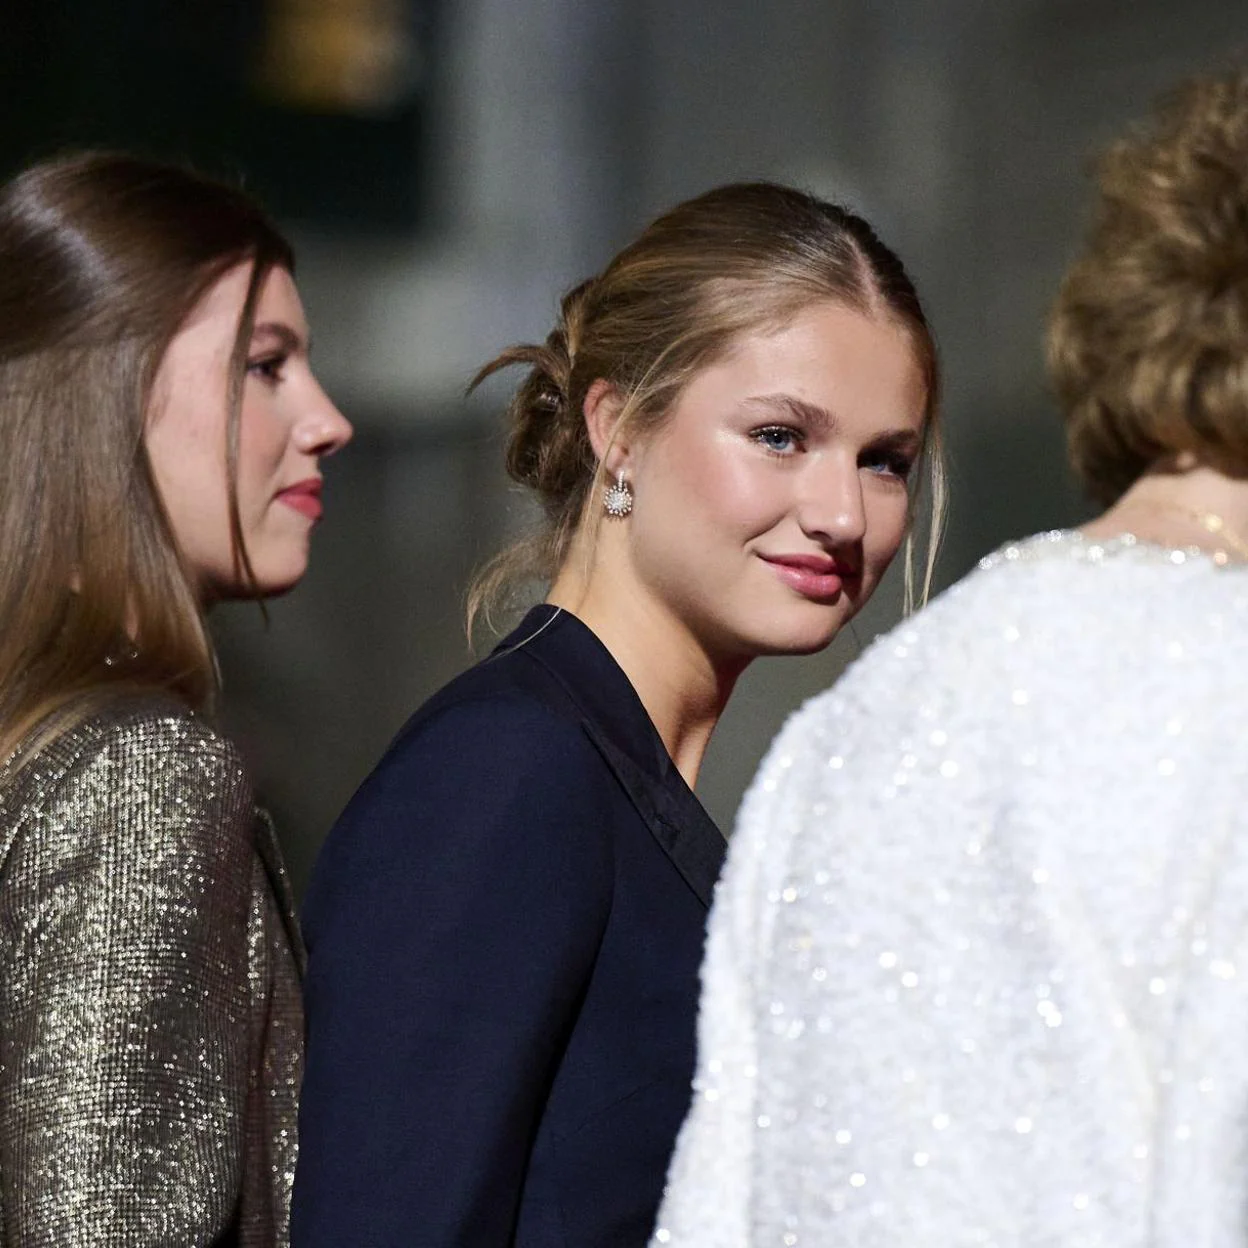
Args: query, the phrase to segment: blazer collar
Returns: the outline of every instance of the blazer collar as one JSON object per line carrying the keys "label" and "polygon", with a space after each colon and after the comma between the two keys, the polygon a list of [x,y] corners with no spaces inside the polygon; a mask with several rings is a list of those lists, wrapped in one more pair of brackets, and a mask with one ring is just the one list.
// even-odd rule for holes
{"label": "blazer collar", "polygon": [[529,611],[517,628],[498,645],[491,658],[519,650],[551,674],[660,846],[701,902],[708,907],[727,851],[724,837],[679,773],[629,679],[597,636],[571,612],[543,603]]}

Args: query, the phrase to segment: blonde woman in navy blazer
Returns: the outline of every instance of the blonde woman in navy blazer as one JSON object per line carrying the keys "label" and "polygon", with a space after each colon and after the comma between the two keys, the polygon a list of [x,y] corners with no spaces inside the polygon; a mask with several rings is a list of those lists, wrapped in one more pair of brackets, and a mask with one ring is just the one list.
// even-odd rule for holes
{"label": "blonde woman in navy blazer", "polygon": [[294,1213],[295,1245],[592,1247],[646,1242],[693,1077],[697,981],[706,913],[725,843],[692,791],[707,742],[737,678],[756,655],[817,652],[865,602],[906,535],[913,468],[932,441],[937,382],[934,349],[919,302],[901,264],[859,217],[785,187],[752,183],[719,188],[660,217],[601,274],[571,291],[545,344],[510,349],[481,372],[521,363],[529,369],[512,402],[508,471],[542,499],[548,524],[534,540],[497,560],[475,591],[474,607],[526,574],[548,579],[548,596],[489,657],[445,688],[411,719],[339,820],[320,859],[307,904],[309,1046]]}

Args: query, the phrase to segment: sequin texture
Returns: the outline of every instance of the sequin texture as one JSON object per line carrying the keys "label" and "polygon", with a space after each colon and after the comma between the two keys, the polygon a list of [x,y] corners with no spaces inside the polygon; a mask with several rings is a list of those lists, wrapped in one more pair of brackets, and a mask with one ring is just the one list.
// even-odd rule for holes
{"label": "sequin texture", "polygon": [[303,1056],[297,936],[287,883],[270,823],[256,813],[238,755],[228,743],[191,714],[163,698],[126,698],[61,737],[0,786],[0,1200],[5,1244],[83,1246],[237,1243],[259,1247],[288,1242],[288,1210],[296,1147],[296,1100]]}
{"label": "sequin texture", "polygon": [[1128,540],[1098,543],[1061,531],[1004,548],[926,611],[875,643],[836,688],[808,702],[779,735],[745,802],[712,916],[705,967],[694,1107],[681,1135],[655,1243],[704,1248],[831,1245],[1003,1248],[1228,1248],[1248,1241],[1248,683],[1248,569]]}

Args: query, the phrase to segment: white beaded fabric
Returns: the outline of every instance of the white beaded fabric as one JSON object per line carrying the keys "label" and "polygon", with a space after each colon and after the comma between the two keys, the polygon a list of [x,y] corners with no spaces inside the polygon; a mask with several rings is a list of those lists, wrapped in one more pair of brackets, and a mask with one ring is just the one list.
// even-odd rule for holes
{"label": "white beaded fabric", "polygon": [[1103,544],[1061,531],[1004,548],[924,612],[874,644],[836,688],[808,702],[779,735],[747,796],[713,912],[705,963],[695,1104],[682,1131],[654,1244],[710,1248],[929,1248],[1227,1248],[1248,1243],[1248,569],[1123,538]]}

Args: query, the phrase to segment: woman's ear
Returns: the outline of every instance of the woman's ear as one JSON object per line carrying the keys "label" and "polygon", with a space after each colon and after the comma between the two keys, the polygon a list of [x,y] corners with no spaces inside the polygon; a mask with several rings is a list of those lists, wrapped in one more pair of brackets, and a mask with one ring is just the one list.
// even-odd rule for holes
{"label": "woman's ear", "polygon": [[616,478],[626,466],[629,456],[628,441],[617,428],[624,404],[623,398],[611,383],[603,379],[597,379],[588,387],[583,404],[583,413],[590,442],[594,452],[608,474]]}

